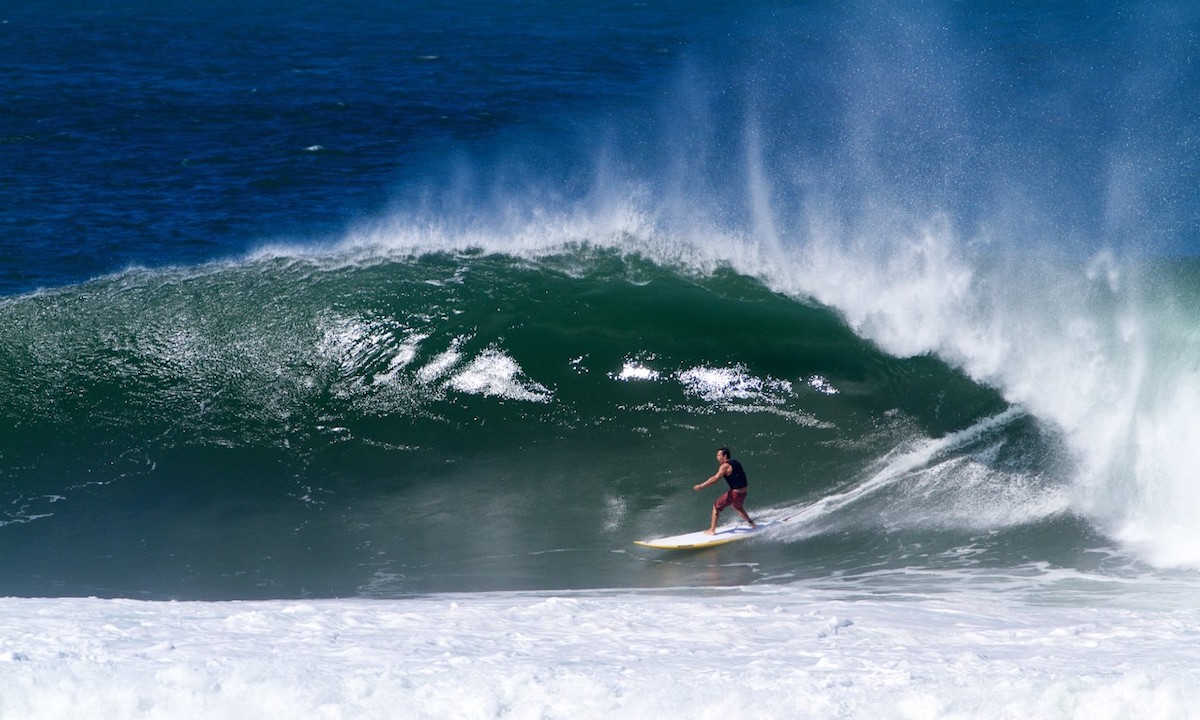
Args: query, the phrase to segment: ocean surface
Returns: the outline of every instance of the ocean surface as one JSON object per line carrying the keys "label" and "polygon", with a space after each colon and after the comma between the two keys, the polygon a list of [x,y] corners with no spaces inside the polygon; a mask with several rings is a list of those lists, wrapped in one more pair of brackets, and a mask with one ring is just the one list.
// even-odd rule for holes
{"label": "ocean surface", "polygon": [[[696,718],[748,713],[777,718],[1192,718],[1200,712],[1200,8],[1191,3],[419,2],[30,2],[0,10],[0,718]],[[752,516],[784,521],[750,540],[706,551],[672,553],[636,547],[632,541],[704,528],[719,488],[691,489],[716,471],[714,449],[725,444],[748,470]]]}

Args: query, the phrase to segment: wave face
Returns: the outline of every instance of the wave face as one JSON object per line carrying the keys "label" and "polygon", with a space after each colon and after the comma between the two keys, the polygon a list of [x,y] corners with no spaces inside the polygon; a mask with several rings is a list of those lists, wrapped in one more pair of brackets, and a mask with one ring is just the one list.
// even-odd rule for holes
{"label": "wave face", "polygon": [[[4,451],[5,592],[228,597],[413,593],[437,590],[636,586],[793,576],[820,565],[853,569],[905,561],[913,542],[942,553],[977,541],[999,549],[993,561],[1012,562],[1033,551],[1028,528],[1038,528],[1039,556],[1067,563],[1097,539],[1073,517],[1064,439],[996,392],[929,356],[895,358],[860,338],[831,309],[782,294],[753,278],[726,269],[704,274],[589,245],[568,245],[535,258],[475,252],[385,256],[350,253],[291,257],[269,252],[247,261],[174,271],[135,271],[3,303],[0,394],[8,436]],[[756,569],[665,567],[625,551],[632,539],[704,524],[714,492],[692,493],[691,485],[713,473],[713,448],[731,445],[752,476],[752,508],[765,516],[794,516],[793,528]]]}

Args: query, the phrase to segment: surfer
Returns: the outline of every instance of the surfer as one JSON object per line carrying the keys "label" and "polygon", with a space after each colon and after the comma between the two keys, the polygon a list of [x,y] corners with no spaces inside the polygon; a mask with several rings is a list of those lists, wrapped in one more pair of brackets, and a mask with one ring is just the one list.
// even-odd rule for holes
{"label": "surfer", "polygon": [[730,453],[728,447],[721,447],[716,452],[716,458],[719,464],[719,469],[712,477],[701,483],[694,485],[694,490],[698,491],[711,485],[724,478],[729,486],[729,490],[718,498],[713,507],[710,527],[704,534],[715,534],[719,515],[727,507],[731,505],[749,524],[753,528],[757,526],[743,508],[748,486],[747,476],[740,462],[730,457]]}

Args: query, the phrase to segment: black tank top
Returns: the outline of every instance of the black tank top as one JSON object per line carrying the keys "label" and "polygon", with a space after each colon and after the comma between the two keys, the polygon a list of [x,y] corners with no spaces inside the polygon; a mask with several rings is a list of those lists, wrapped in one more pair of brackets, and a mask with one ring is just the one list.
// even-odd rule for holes
{"label": "black tank top", "polygon": [[725,478],[731,489],[743,489],[747,487],[748,483],[747,477],[743,468],[739,461],[731,458],[728,461],[731,467],[731,472]]}

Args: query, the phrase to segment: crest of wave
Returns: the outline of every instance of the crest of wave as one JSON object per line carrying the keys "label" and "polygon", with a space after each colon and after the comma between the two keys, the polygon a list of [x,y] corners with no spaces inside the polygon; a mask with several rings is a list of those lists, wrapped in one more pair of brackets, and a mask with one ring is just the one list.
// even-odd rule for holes
{"label": "crest of wave", "polygon": [[935,220],[924,226],[849,239],[842,233],[814,232],[810,243],[787,254],[788,289],[839,309],[853,329],[897,356],[935,353],[1061,430],[1074,454],[1075,477],[1071,478],[1074,509],[1097,521],[1102,529],[1157,565],[1200,567],[1200,484],[1193,481],[1200,462],[1200,347],[1200,327],[1186,308],[1195,304],[1195,288],[1182,283],[1168,284],[1151,265],[1123,260],[1106,250],[1079,261],[1057,251],[998,250],[989,242],[964,243],[945,220]]}
{"label": "crest of wave", "polygon": [[443,209],[403,211],[357,226],[336,242],[326,245],[273,243],[259,248],[251,260],[274,258],[300,259],[333,268],[377,263],[438,253],[484,253],[536,260],[562,254],[579,255],[585,260],[590,251],[612,251],[625,255],[640,255],[657,263],[686,272],[706,274],[727,266],[760,278],[774,266],[775,253],[747,233],[731,231],[717,221],[702,214],[663,208],[661,199],[651,199],[651,193],[624,188],[620,191],[600,190],[574,203],[540,205],[537,198],[514,197],[466,208],[460,213],[448,213]]}

